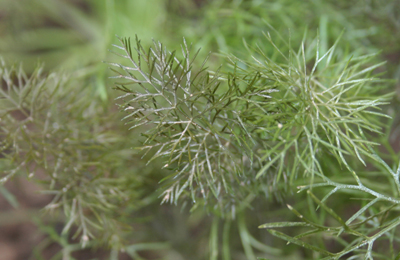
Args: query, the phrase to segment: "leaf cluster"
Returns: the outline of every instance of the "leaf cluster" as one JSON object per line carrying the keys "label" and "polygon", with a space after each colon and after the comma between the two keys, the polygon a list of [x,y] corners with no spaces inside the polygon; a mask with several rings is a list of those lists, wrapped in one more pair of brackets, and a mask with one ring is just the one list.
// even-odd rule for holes
{"label": "leaf cluster", "polygon": [[323,170],[318,161],[324,156],[331,156],[350,170],[346,158],[356,158],[364,164],[364,158],[375,159],[370,147],[377,144],[366,138],[364,132],[379,134],[381,129],[380,118],[386,116],[377,110],[391,95],[378,95],[381,81],[370,74],[382,64],[366,66],[371,56],[354,58],[349,55],[342,57],[335,55],[336,43],[325,53],[321,54],[318,38],[306,49],[303,43],[296,52],[287,44],[289,54],[282,53],[272,40],[269,33],[265,37],[285,62],[279,63],[272,60],[258,46],[251,60],[243,60],[230,55],[231,68],[224,72],[220,70],[213,72],[201,67],[194,70],[193,59],[189,57],[190,50],[185,41],[182,47],[182,59],[177,58],[176,52],[169,52],[158,42],[146,51],[136,37],[136,46],[132,46],[129,39],[120,39],[121,46],[115,45],[122,53],[115,53],[125,59],[126,63],[110,63],[114,68],[115,78],[123,80],[116,83],[116,89],[122,91],[120,108],[126,115],[127,124],[134,128],[142,128],[144,139],[142,148],[150,152],[149,163],[158,158],[163,158],[164,165],[173,173],[164,179],[164,200],[176,203],[180,196],[190,197],[194,208],[200,205],[209,205],[223,216],[226,210],[234,214],[237,208],[244,209],[255,194],[264,194],[268,197],[275,192],[282,193],[286,186],[279,183],[293,184],[301,172],[312,181],[315,175],[321,175]]}
{"label": "leaf cluster", "polygon": [[[121,151],[124,157],[129,157],[129,153],[124,152],[124,147],[118,142],[120,133],[113,131],[112,121],[106,116],[101,115],[104,111],[99,100],[88,99],[91,89],[82,90],[77,78],[71,80],[68,76],[56,73],[46,75],[40,66],[30,75],[26,74],[21,67],[7,65],[3,62],[0,68],[0,116],[1,164],[2,170],[1,185],[18,174],[42,184],[44,188],[42,193],[52,195],[53,200],[44,208],[57,213],[62,212],[66,219],[63,233],[68,234],[71,230],[84,246],[89,240],[102,234],[103,239],[108,242],[113,236],[122,236],[123,225],[118,224],[118,214],[123,215],[123,210],[128,202],[134,200],[140,193],[134,188],[140,186],[140,181],[132,176],[119,175],[119,171],[123,165]],[[78,228],[73,228],[75,223]]]}
{"label": "leaf cluster", "polygon": [[[207,243],[211,259],[255,259],[260,256],[270,259],[299,259],[301,253],[305,259],[399,259],[398,250],[399,155],[395,152],[398,138],[398,121],[394,120],[390,140],[382,133],[389,132],[389,119],[385,114],[390,94],[386,94],[389,83],[379,78],[399,78],[399,2],[395,0],[347,1],[297,1],[287,0],[265,1],[194,1],[188,0],[156,1],[80,1],[34,0],[24,2],[1,0],[0,49],[6,59],[24,61],[26,74],[21,68],[4,64],[0,65],[0,184],[19,176],[41,183],[43,193],[52,195],[53,200],[45,209],[56,214],[56,219],[65,225],[61,234],[47,224],[38,224],[42,231],[62,246],[63,257],[69,257],[82,246],[93,247],[107,241],[112,247],[110,259],[117,259],[121,247],[134,259],[143,259],[142,250],[162,250],[162,259],[203,259],[208,253],[204,248]],[[115,34],[130,35],[139,34],[145,42],[121,38],[111,67],[116,76],[115,92],[105,89],[107,68],[98,61],[110,59],[107,51]],[[182,35],[195,46],[190,46],[184,41],[180,52],[171,52],[157,41],[150,49],[146,40],[153,36],[173,47]],[[118,92],[118,104],[130,131],[122,127],[114,108],[105,103]],[[287,202],[295,220],[289,217],[272,198]],[[59,67],[79,70],[68,76],[47,71]],[[200,48],[234,54],[209,55],[192,49]],[[3,185],[0,191],[14,205],[18,204]],[[182,205],[182,211],[168,205],[158,206],[159,201]],[[398,105],[391,103],[388,112],[395,117]],[[271,222],[261,226],[271,232],[256,231],[256,224]],[[46,62],[46,67],[36,68],[37,57]],[[192,208],[190,219],[183,209],[188,203]],[[166,240],[170,243],[144,243],[149,240]],[[139,152],[129,149],[141,141]],[[123,238],[134,244],[124,247]],[[275,229],[289,227],[283,234]],[[377,55],[363,55],[382,49]],[[137,228],[132,232],[123,232],[132,226]],[[221,68],[215,69],[218,62],[225,63]],[[292,195],[298,185],[300,193]],[[337,40],[343,29],[342,40]]]}
{"label": "leaf cluster", "polygon": [[130,129],[142,127],[145,139],[141,148],[153,153],[148,163],[160,157],[164,157],[165,167],[175,172],[163,180],[169,184],[165,191],[163,200],[175,203],[182,194],[188,195],[196,206],[197,198],[214,199],[223,213],[226,209],[234,211],[238,200],[245,198],[233,187],[249,185],[254,166],[258,162],[253,158],[257,142],[253,133],[260,127],[252,123],[254,116],[248,111],[261,107],[270,98],[269,94],[277,90],[270,88],[262,88],[254,84],[260,76],[237,78],[233,73],[224,78],[217,72],[210,74],[204,66],[193,72],[193,62],[196,55],[189,57],[190,50],[185,41],[182,47],[183,59],[178,59],[174,52],[168,52],[160,43],[156,43],[147,52],[136,38],[136,47],[133,52],[129,39],[120,39],[122,46],[114,46],[123,51],[122,57],[131,61],[129,66],[116,63],[109,64],[120,69],[115,71],[118,75],[114,77],[125,81],[116,83],[118,90],[126,93],[117,99],[122,99],[121,110],[128,114],[123,118],[131,125]]}
{"label": "leaf cluster", "polygon": [[[306,190],[318,211],[319,208],[327,213],[328,217],[324,218],[324,223],[313,217],[309,218],[305,216],[288,204],[289,209],[299,218],[301,222],[275,222],[262,225],[258,228],[267,228],[270,233],[275,236],[318,253],[321,259],[341,259],[345,256],[357,259],[387,259],[389,254],[391,259],[399,259],[400,255],[396,250],[398,242],[398,228],[400,221],[398,217],[399,193],[399,183],[400,167],[395,170],[390,167],[381,159],[377,156],[376,166],[380,166],[386,179],[380,181],[386,188],[370,183],[367,178],[361,178],[362,174],[353,173],[356,183],[342,181],[340,182],[334,181],[323,175],[318,183],[299,187],[299,192]],[[331,197],[338,197],[342,193],[350,195],[352,199],[361,201],[359,209],[345,219],[328,203]],[[339,252],[333,252],[306,242],[311,237],[336,241],[340,248]],[[308,229],[295,236],[291,236],[274,229],[284,227],[302,227]],[[323,187],[329,187],[329,193],[324,191],[325,195],[321,201],[314,193]],[[388,190],[387,186],[392,186]],[[336,225],[332,226],[334,221]]]}

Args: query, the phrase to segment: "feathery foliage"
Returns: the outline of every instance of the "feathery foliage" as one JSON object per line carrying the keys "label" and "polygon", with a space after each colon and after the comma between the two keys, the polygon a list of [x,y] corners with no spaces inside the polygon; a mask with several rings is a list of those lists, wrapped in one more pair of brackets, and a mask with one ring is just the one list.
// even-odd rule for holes
{"label": "feathery foliage", "polygon": [[[165,189],[163,201],[177,202],[180,195],[185,194],[190,197],[195,205],[200,197],[206,201],[211,197],[223,212],[226,209],[235,211],[235,201],[244,197],[234,187],[252,179],[250,175],[253,167],[254,146],[256,142],[251,134],[259,127],[250,123],[250,115],[246,115],[246,111],[263,105],[275,89],[264,89],[255,85],[256,75],[243,91],[235,75],[230,75],[227,80],[221,79],[218,73],[209,74],[203,66],[197,71],[193,71],[193,58],[189,57],[190,50],[185,41],[182,48],[183,59],[179,61],[174,52],[168,53],[160,43],[155,43],[153,48],[146,52],[137,38],[137,62],[128,39],[121,39],[122,46],[116,46],[124,52],[122,56],[130,61],[130,65],[110,64],[119,68],[121,72],[116,71],[119,75],[114,77],[124,79],[118,85],[117,89],[127,93],[118,98],[125,100],[121,107],[128,114],[124,119],[130,120],[131,128],[143,127],[145,139],[143,148],[154,153],[148,163],[159,157],[167,158],[164,165],[175,172],[164,180],[170,186]],[[137,84],[141,89],[129,88],[128,86]]]}
{"label": "feathery foliage", "polygon": [[[320,55],[318,41],[311,45],[309,50],[305,50],[304,44],[297,51],[291,50],[286,56],[277,48],[269,34],[265,37],[274,46],[277,53],[283,56],[285,63],[274,62],[258,47],[253,60],[245,61],[231,55],[231,72],[208,72],[203,66],[195,70],[193,66],[193,59],[189,55],[190,50],[185,41],[182,47],[183,59],[177,58],[175,52],[169,52],[159,43],[155,43],[147,52],[136,38],[136,47],[132,47],[129,39],[120,39],[121,46],[115,46],[123,52],[119,55],[126,59],[127,63],[109,63],[120,70],[114,70],[122,81],[116,83],[118,90],[126,93],[118,98],[124,100],[120,108],[129,115],[124,118],[132,128],[142,127],[145,138],[142,148],[153,152],[148,162],[160,157],[164,158],[165,166],[174,173],[162,181],[167,183],[163,200],[176,203],[181,194],[189,195],[195,208],[202,198],[205,204],[232,211],[244,198],[257,191],[262,193],[278,187],[281,179],[292,185],[300,172],[313,176],[322,172],[318,159],[329,153],[350,170],[346,157],[356,157],[364,164],[364,158],[375,159],[369,146],[377,144],[363,137],[363,131],[380,133],[379,117],[386,116],[376,110],[379,105],[383,105],[389,96],[376,95],[381,88],[379,80],[369,74],[381,64],[364,67],[369,57],[350,58],[340,57],[334,53],[336,44],[325,53]],[[242,195],[240,186],[250,187]],[[313,61],[312,67],[306,65]],[[209,198],[216,202],[208,202]]]}
{"label": "feathery foliage", "polygon": [[[0,185],[18,176],[40,183],[43,193],[51,195],[53,200],[44,210],[52,212],[56,222],[63,224],[63,231],[36,219],[37,227],[63,248],[53,259],[74,259],[76,250],[107,245],[110,249],[110,260],[125,256],[135,259],[208,259],[212,260],[301,259],[399,259],[398,210],[399,197],[398,102],[392,99],[391,84],[386,78],[399,78],[400,66],[396,58],[400,49],[398,1],[297,1],[285,0],[263,1],[165,1],[79,1],[36,0],[25,2],[1,0],[0,48],[5,59],[23,61],[26,69],[4,64],[0,65]],[[128,36],[137,33],[144,42],[120,37],[113,56],[107,52],[115,34]],[[148,48],[151,35],[174,48],[183,34],[185,38],[180,51],[171,52],[158,41]],[[0,191],[15,208],[19,202],[1,185]],[[115,91],[106,88],[105,77],[114,72]],[[119,113],[109,101],[118,94]],[[41,244],[34,251],[34,258],[42,259]],[[46,62],[46,67],[36,67],[37,56]],[[68,76],[54,71],[54,67],[68,69]],[[111,60],[111,72],[99,60]],[[209,50],[224,53],[206,55]],[[185,209],[188,204],[191,208],[190,215]],[[392,122],[387,114],[397,118]]]}
{"label": "feathery foliage", "polygon": [[123,147],[118,140],[121,133],[117,134],[112,131],[113,126],[108,116],[100,116],[105,110],[95,101],[87,98],[91,90],[83,91],[77,81],[69,79],[67,76],[54,73],[46,75],[39,66],[30,76],[25,74],[22,67],[8,66],[3,62],[0,69],[1,85],[0,92],[1,142],[2,170],[1,183],[5,182],[17,174],[23,174],[30,179],[35,180],[47,186],[43,193],[53,195],[53,200],[45,209],[52,211],[59,209],[63,211],[67,219],[63,232],[68,233],[73,223],[79,227],[73,232],[79,237],[84,246],[92,238],[97,237],[100,232],[105,240],[110,240],[114,236],[121,232],[121,225],[116,224],[116,214],[121,214],[126,204],[137,196],[134,187],[140,185],[140,181],[132,176],[126,177],[118,174],[118,170],[121,166],[121,157],[118,153]]}

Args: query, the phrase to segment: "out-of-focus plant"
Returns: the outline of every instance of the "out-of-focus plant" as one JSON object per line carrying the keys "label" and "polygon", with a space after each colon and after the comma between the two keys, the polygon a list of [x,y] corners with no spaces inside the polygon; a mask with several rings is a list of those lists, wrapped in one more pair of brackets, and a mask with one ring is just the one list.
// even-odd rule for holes
{"label": "out-of-focus plant", "polygon": [[0,48],[3,58],[11,62],[20,61],[24,62],[25,70],[29,73],[35,69],[38,60],[44,63],[44,70],[55,69],[74,70],[81,76],[85,76],[88,83],[95,89],[97,94],[104,100],[109,96],[105,84],[107,70],[100,61],[107,60],[108,50],[116,34],[127,35],[140,34],[143,38],[148,39],[155,35],[163,35],[161,25],[167,17],[166,11],[160,0],[140,1],[116,1],[112,0],[96,1],[69,1],[47,0],[19,1],[1,0],[0,4],[4,14],[1,20],[5,26],[1,32]]}
{"label": "out-of-focus plant", "polygon": [[2,62],[0,69],[0,116],[1,164],[2,171],[0,180],[2,184],[17,175],[25,177],[42,185],[43,193],[53,195],[53,200],[45,209],[56,214],[64,223],[63,235],[69,234],[80,241],[84,247],[89,241],[95,239],[95,243],[107,243],[118,249],[127,244],[125,240],[133,221],[125,222],[134,211],[147,205],[157,198],[146,190],[153,189],[151,181],[145,181],[146,171],[142,171],[142,175],[131,174],[140,167],[140,162],[132,165],[131,160],[138,156],[121,139],[131,135],[117,125],[119,121],[102,105],[100,98],[93,97],[93,89],[89,88],[83,89],[78,78],[71,78],[59,73],[45,74],[40,66],[29,77],[20,66],[8,66]]}

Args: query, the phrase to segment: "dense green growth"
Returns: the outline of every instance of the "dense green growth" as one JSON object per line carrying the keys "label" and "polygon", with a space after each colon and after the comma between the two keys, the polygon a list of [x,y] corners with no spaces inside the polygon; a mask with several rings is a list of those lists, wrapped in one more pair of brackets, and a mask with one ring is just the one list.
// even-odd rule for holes
{"label": "dense green growth", "polygon": [[[50,223],[43,224],[49,235],[63,249],[51,259],[74,259],[72,253],[84,248],[97,248],[106,244],[110,251],[107,258],[114,260],[126,254],[133,259],[249,259],[400,259],[399,234],[400,177],[398,80],[400,76],[400,63],[396,58],[400,52],[400,5],[398,1],[297,1],[287,0],[265,1],[122,1],[34,1],[37,5],[30,7],[4,0],[0,4],[7,11],[3,23],[12,25],[15,30],[4,29],[0,47],[4,52],[0,72],[0,153],[1,185],[18,176],[40,183],[43,193],[52,195],[52,201],[45,208],[64,229],[58,233]],[[27,27],[28,19],[17,19],[29,11],[41,19]],[[17,208],[18,202],[2,185],[1,193]],[[45,67],[29,62],[39,54]],[[27,62],[26,70],[10,61]],[[32,258],[44,259],[38,250]],[[161,40],[150,43],[151,36]]]}

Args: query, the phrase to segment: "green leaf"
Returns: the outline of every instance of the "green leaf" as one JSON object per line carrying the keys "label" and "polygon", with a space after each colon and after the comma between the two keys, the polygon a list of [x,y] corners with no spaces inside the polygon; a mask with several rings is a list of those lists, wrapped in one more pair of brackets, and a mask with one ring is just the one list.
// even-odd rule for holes
{"label": "green leaf", "polygon": [[267,223],[259,226],[258,228],[265,228],[269,229],[270,228],[287,227],[303,226],[304,227],[311,227],[313,226],[309,224],[304,222],[275,222],[271,223]]}
{"label": "green leaf", "polygon": [[2,185],[0,185],[0,192],[4,197],[14,208],[18,208],[19,207],[19,203],[15,196],[11,193]]}
{"label": "green leaf", "polygon": [[321,253],[325,255],[332,256],[336,255],[323,249],[316,247],[305,242],[301,240],[293,238],[283,233],[273,230],[268,230],[271,234],[286,241],[288,241],[288,243],[292,243],[300,246],[313,251]]}

